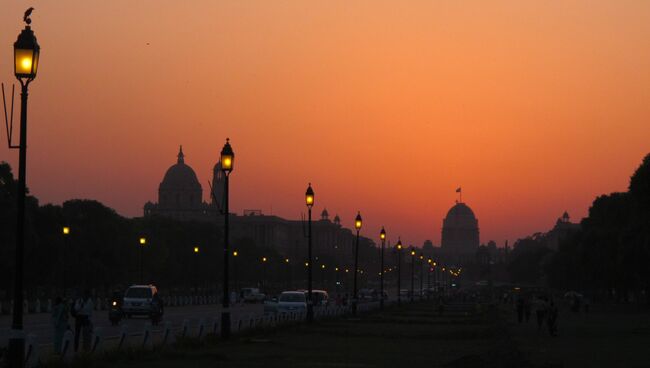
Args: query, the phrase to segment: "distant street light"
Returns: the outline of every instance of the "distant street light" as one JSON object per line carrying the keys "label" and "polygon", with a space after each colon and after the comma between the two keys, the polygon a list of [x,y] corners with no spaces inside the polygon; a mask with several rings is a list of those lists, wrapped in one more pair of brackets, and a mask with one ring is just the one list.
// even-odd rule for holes
{"label": "distant street light", "polygon": [[66,262],[67,254],[67,248],[69,247],[69,243],[68,239],[70,234],[70,227],[65,226],[62,228],[62,232],[64,241],[62,253],[62,291],[63,289],[62,295],[64,299],[66,297],[67,281],[67,266]]}
{"label": "distant street light", "polygon": [[355,251],[354,275],[353,284],[353,296],[352,315],[356,316],[357,311],[358,297],[357,285],[358,263],[359,242],[360,234],[360,230],[362,227],[362,219],[359,211],[355,219],[356,238]]}
{"label": "distant street light", "polygon": [[15,75],[21,85],[21,105],[20,142],[17,147],[11,145],[11,137],[9,137],[10,148],[19,148],[19,161],[16,216],[17,216],[16,231],[15,271],[14,284],[14,299],[11,332],[8,344],[8,367],[16,368],[24,366],[25,346],[25,338],[23,328],[23,310],[24,298],[23,291],[25,230],[24,232],[25,215],[27,139],[27,108],[28,86],[36,77],[40,53],[40,49],[35,36],[30,26],[31,22],[30,15],[33,8],[29,8],[24,14],[25,27],[19,35],[17,40],[14,44],[14,63]]}
{"label": "distant street light", "polygon": [[413,302],[414,300],[414,272],[415,260],[415,256],[416,252],[413,250],[411,250],[411,262],[412,266],[411,278],[411,289],[410,302]]}
{"label": "distant street light", "polygon": [[193,249],[194,256],[195,262],[194,260],[195,265],[194,269],[195,285],[195,292],[198,296],[198,288],[200,276],[199,278],[199,248],[200,247],[196,246]]}
{"label": "distant street light", "polygon": [[308,279],[307,309],[307,314],[306,316],[307,322],[311,323],[313,320],[313,313],[312,284],[313,283],[312,266],[312,208],[314,204],[315,198],[314,192],[311,186],[311,183],[309,183],[305,195],[305,202],[308,209],[308,261],[307,265]]}
{"label": "distant street light", "polygon": [[381,247],[380,256],[380,309],[384,309],[384,251],[386,236],[386,232],[383,226],[380,232]]}
{"label": "distant street light", "polygon": [[263,257],[261,258],[262,266],[262,271],[261,286],[262,290],[264,290],[265,284],[266,264],[268,259],[266,258],[268,257]]}
{"label": "distant street light", "polygon": [[230,312],[229,289],[229,277],[228,262],[230,254],[229,251],[229,176],[233,169],[234,159],[234,153],[227,137],[220,155],[221,170],[224,175],[224,199],[223,203],[224,219],[224,233],[223,258],[224,262],[223,295],[223,300],[221,318],[221,337],[227,340],[230,336],[231,327]]}
{"label": "distant street light", "polygon": [[140,278],[140,284],[144,284],[143,269],[143,254],[144,246],[145,248],[147,242],[146,238],[140,236],[139,241],[139,258]]}
{"label": "distant street light", "polygon": [[396,245],[396,249],[398,257],[397,278],[397,296],[398,306],[401,305],[401,269],[402,271],[401,264],[401,252],[403,247],[401,241],[401,240],[398,236],[398,241]]}
{"label": "distant street light", "polygon": [[423,261],[424,257],[422,253],[421,252],[419,256],[420,264],[420,277],[419,275],[420,281],[420,300],[424,299],[423,298],[423,278],[424,280],[423,273],[423,266],[424,262]]}

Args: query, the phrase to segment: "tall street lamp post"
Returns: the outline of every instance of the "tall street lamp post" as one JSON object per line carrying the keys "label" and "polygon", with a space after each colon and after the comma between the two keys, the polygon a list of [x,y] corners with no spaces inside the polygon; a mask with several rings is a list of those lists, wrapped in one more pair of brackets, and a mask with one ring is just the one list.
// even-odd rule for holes
{"label": "tall street lamp post", "polygon": [[399,237],[396,245],[396,249],[398,257],[397,278],[397,298],[398,306],[401,305],[401,257],[402,245],[401,240]]}
{"label": "tall street lamp post", "polygon": [[198,246],[195,246],[193,249],[195,268],[194,274],[195,280],[195,294],[198,295],[199,275],[199,254],[200,250]]}
{"label": "tall street lamp post", "polygon": [[233,259],[233,267],[234,287],[236,291],[239,290],[239,280],[238,275],[237,258],[239,254],[237,250],[232,251]]}
{"label": "tall street lamp post", "polygon": [[67,281],[67,272],[66,255],[68,246],[68,238],[70,234],[70,227],[64,226],[62,230],[64,241],[62,253],[62,295],[64,299],[66,297]]}
{"label": "tall street lamp post", "polygon": [[140,280],[140,284],[144,284],[143,271],[143,251],[147,241],[145,237],[140,237],[139,240],[139,266]]}
{"label": "tall street lamp post", "polygon": [[431,258],[428,258],[426,268],[427,266],[427,298],[428,300],[430,296],[431,286],[431,282],[430,278],[432,270],[431,264],[432,262]]}
{"label": "tall street lamp post", "polygon": [[19,148],[19,176],[17,192],[17,207],[15,267],[14,288],[14,303],[10,335],[8,347],[9,367],[21,368],[24,364],[25,340],[23,328],[23,299],[24,253],[24,234],[26,182],[27,119],[27,108],[28,86],[36,77],[40,51],[36,38],[30,26],[31,22],[30,15],[33,9],[29,8],[24,14],[25,27],[19,35],[14,45],[14,61],[15,75],[21,85],[21,105],[20,142],[18,147],[11,145],[11,137],[9,137],[10,148]]}
{"label": "tall street lamp post", "polygon": [[265,284],[266,266],[268,260],[267,257],[263,257],[261,258],[262,268],[261,289],[264,290]]}
{"label": "tall street lamp post", "polygon": [[382,226],[380,233],[381,246],[380,257],[381,258],[380,263],[380,309],[384,309],[384,253],[386,234],[384,227]]}
{"label": "tall street lamp post", "polygon": [[357,310],[358,297],[357,284],[357,279],[359,270],[358,265],[359,240],[360,236],[360,230],[362,226],[362,219],[359,211],[355,219],[356,238],[355,251],[354,271],[353,290],[353,297],[352,312],[353,316],[356,316]]}
{"label": "tall street lamp post", "polygon": [[308,209],[308,260],[307,264],[308,282],[307,309],[307,313],[306,318],[308,323],[313,321],[313,313],[312,290],[312,283],[313,271],[312,266],[313,262],[312,257],[312,208],[314,204],[315,197],[314,196],[314,192],[311,186],[311,183],[309,183],[305,195],[305,202]]}
{"label": "tall street lamp post", "polygon": [[420,277],[419,275],[420,281],[420,300],[424,299],[423,298],[423,282],[424,278],[423,277],[423,267],[424,263],[423,262],[424,257],[422,253],[421,252],[419,256],[420,266]]}
{"label": "tall street lamp post", "polygon": [[228,268],[229,252],[229,176],[233,169],[234,159],[234,153],[227,137],[225,144],[222,149],[220,156],[221,169],[224,175],[224,198],[223,202],[224,222],[224,233],[223,256],[224,265],[223,270],[224,274],[223,281],[223,298],[221,318],[221,337],[225,339],[229,339],[231,330],[229,288],[229,272]]}
{"label": "tall street lamp post", "polygon": [[415,259],[415,252],[412,248],[410,255],[411,253],[411,267],[411,285],[410,302],[413,302],[414,300],[414,279]]}

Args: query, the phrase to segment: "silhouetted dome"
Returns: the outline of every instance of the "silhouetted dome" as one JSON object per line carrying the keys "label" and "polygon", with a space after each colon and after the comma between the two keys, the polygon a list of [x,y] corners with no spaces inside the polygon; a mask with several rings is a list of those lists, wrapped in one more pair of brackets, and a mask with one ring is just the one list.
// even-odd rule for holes
{"label": "silhouetted dome", "polygon": [[328,209],[324,209],[321,214],[321,219],[324,220],[328,220],[329,218],[329,214],[327,210]]}
{"label": "silhouetted dome", "polygon": [[464,203],[456,203],[448,212],[443,221],[442,242],[441,246],[444,252],[459,254],[473,254],[479,246],[479,234],[478,221],[473,211]]}
{"label": "silhouetted dome", "polygon": [[460,224],[465,223],[473,224],[476,220],[474,213],[465,203],[458,203],[450,209],[447,214],[446,219],[447,220],[456,224]]}
{"label": "silhouetted dome", "polygon": [[192,190],[201,190],[201,186],[193,169],[184,163],[184,155],[181,148],[178,157],[178,162],[168,169],[160,185],[159,189],[163,191]]}

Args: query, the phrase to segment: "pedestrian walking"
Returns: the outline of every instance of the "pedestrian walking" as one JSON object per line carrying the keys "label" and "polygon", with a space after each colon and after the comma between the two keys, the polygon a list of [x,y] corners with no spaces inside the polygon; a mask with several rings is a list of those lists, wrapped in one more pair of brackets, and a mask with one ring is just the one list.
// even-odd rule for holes
{"label": "pedestrian walking", "polygon": [[547,305],[545,299],[541,297],[537,297],[535,300],[535,306],[534,304],[537,320],[538,332],[541,332],[543,327],[546,314],[547,310]]}
{"label": "pedestrian walking", "polygon": [[94,304],[91,297],[90,290],[85,290],[82,297],[77,299],[73,307],[73,312],[75,319],[75,352],[78,351],[79,344],[79,340],[82,339],[83,351],[89,351],[90,349],[91,337],[93,328],[91,319],[94,308]]}
{"label": "pedestrian walking", "polygon": [[524,310],[525,322],[528,323],[531,317],[532,311],[531,301],[529,297],[528,297],[524,299]]}
{"label": "pedestrian walking", "polygon": [[547,324],[550,336],[557,336],[557,321],[559,312],[557,307],[552,300],[549,303],[547,313]]}
{"label": "pedestrian walking", "polygon": [[54,329],[54,354],[60,354],[62,345],[63,337],[64,333],[68,330],[69,326],[68,321],[68,307],[67,303],[64,303],[61,297],[57,297],[51,313],[52,322]]}
{"label": "pedestrian walking", "polygon": [[524,301],[522,297],[520,295],[517,300],[517,304],[516,307],[518,319],[518,323],[522,323],[524,318]]}

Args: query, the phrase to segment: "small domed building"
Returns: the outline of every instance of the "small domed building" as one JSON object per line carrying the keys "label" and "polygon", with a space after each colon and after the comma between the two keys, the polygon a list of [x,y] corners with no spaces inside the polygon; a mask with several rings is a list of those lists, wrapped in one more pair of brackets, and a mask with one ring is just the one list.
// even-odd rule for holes
{"label": "small domed building", "polygon": [[464,203],[458,201],[448,212],[443,222],[441,245],[441,251],[448,255],[464,258],[470,256],[474,256],[479,246],[479,232],[478,221],[472,209]]}
{"label": "small domed building", "polygon": [[207,204],[203,202],[203,197],[202,188],[193,169],[189,165],[185,164],[185,158],[181,145],[177,158],[177,163],[171,166],[165,174],[162,181],[159,186],[158,195],[158,203],[147,202],[144,207],[144,212],[145,216],[160,215],[182,220],[187,220],[198,219],[204,215],[207,208]]}

